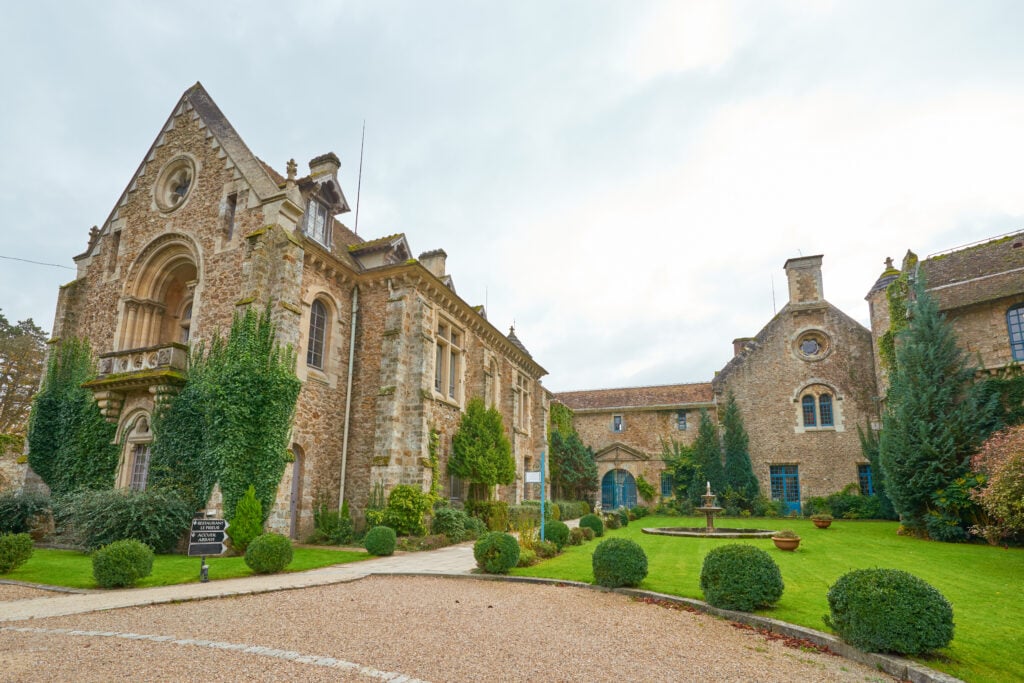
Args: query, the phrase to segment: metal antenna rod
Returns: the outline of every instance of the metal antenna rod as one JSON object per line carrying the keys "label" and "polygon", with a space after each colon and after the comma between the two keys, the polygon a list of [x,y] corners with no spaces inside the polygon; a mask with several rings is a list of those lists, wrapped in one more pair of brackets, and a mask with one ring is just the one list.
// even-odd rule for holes
{"label": "metal antenna rod", "polygon": [[363,155],[365,143],[365,131],[366,123],[364,118],[362,129],[362,132],[359,168],[357,190],[357,201],[354,224],[354,233],[358,235],[358,227],[361,190],[361,183],[363,167]]}

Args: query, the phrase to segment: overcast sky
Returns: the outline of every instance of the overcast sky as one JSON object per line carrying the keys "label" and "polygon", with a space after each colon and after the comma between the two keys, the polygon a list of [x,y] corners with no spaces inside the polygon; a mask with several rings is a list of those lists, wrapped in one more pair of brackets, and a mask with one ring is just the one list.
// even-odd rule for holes
{"label": "overcast sky", "polygon": [[[823,254],[825,297],[866,324],[865,295],[890,255],[898,260],[909,248],[922,255],[1024,228],[1024,3],[979,1],[527,2],[72,2],[35,1],[5,4],[0,31],[0,211],[0,255],[73,267],[93,224],[102,224],[183,91],[200,80],[253,151],[281,172],[293,156],[304,173],[309,158],[333,150],[342,159],[341,182],[354,207],[362,122],[367,123],[359,234],[368,239],[404,231],[415,253],[444,247],[457,291],[470,304],[486,303],[490,321],[504,332],[514,321],[517,335],[550,374],[543,382],[553,391],[709,380],[732,354],[731,339],[755,334],[769,319],[787,300],[783,262],[798,255]],[[11,321],[29,317],[50,330],[59,285],[74,278],[73,270],[0,259],[0,308]]]}

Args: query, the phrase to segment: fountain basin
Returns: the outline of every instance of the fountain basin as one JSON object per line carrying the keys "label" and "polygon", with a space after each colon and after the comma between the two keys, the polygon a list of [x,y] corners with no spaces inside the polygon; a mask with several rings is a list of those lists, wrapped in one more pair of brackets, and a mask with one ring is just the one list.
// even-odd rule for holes
{"label": "fountain basin", "polygon": [[776,530],[750,529],[717,528],[710,531],[704,527],[664,527],[660,528],[643,528],[642,532],[646,534],[671,536],[686,537],[742,538],[769,538],[776,534]]}

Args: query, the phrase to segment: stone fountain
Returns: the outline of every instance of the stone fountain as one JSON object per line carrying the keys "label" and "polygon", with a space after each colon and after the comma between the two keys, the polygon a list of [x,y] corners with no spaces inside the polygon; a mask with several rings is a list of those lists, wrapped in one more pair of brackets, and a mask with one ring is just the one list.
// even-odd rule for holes
{"label": "stone fountain", "polygon": [[716,495],[712,493],[709,481],[706,485],[706,493],[702,495],[702,505],[694,509],[704,514],[706,518],[706,527],[681,527],[647,528],[642,529],[643,533],[661,535],[692,537],[749,538],[768,538],[777,532],[771,530],[730,528],[716,529],[714,525],[714,517],[724,509],[716,504]]}

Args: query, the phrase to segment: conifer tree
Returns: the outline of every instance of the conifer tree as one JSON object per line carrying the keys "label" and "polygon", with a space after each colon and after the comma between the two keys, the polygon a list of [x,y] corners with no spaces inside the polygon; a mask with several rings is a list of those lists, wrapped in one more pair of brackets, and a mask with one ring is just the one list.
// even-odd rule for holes
{"label": "conifer tree", "polygon": [[880,459],[889,498],[906,526],[920,530],[926,529],[929,515],[942,514],[933,501],[934,495],[968,472],[970,459],[983,437],[982,427],[992,409],[992,401],[980,403],[978,386],[973,383],[974,369],[968,365],[966,355],[957,345],[953,331],[919,280],[909,324],[897,337],[895,367],[891,369],[890,382],[880,444]]}
{"label": "conifer tree", "polygon": [[722,419],[725,463],[724,474],[726,486],[743,495],[744,499],[750,503],[759,493],[759,484],[753,470],[749,454],[749,438],[744,426],[743,420],[733,392],[729,391]]}
{"label": "conifer tree", "polygon": [[452,442],[452,452],[447,465],[449,473],[469,481],[471,498],[475,500],[488,500],[494,484],[510,484],[515,480],[516,469],[509,441],[505,434],[501,414],[494,408],[487,409],[482,398],[474,397],[468,403]]}
{"label": "conifer tree", "polygon": [[565,498],[575,500],[591,500],[598,487],[597,470],[593,451],[584,444],[572,424],[572,410],[560,403],[552,403],[549,414],[548,467],[552,492],[555,498]]}
{"label": "conifer tree", "polygon": [[706,409],[701,409],[698,435],[693,447],[693,460],[695,469],[688,493],[692,502],[699,505],[702,501],[700,497],[706,490],[706,484],[710,483],[712,491],[719,495],[725,490],[725,479],[717,427]]}

